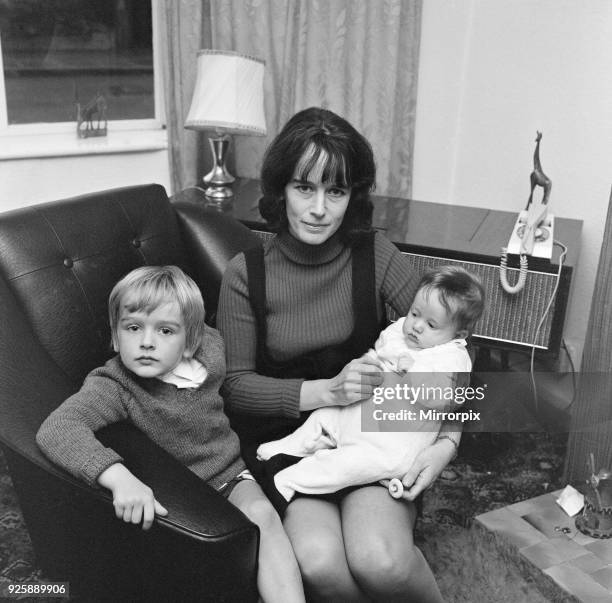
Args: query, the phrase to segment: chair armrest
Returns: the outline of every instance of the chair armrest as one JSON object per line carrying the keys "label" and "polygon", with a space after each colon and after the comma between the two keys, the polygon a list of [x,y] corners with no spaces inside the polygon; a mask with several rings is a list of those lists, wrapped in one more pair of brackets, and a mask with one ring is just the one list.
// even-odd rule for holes
{"label": "chair armrest", "polygon": [[[257,571],[258,531],[239,511],[194,475],[181,474],[184,467],[175,460],[178,477],[171,480],[167,485],[152,483],[153,489],[169,510],[168,518],[157,518],[150,530],[145,532],[138,526],[124,523],[116,518],[108,491],[91,487],[48,463],[35,463],[11,449],[3,447],[10,472],[36,555],[37,563],[48,580],[69,581],[72,595],[86,599],[104,593],[105,597],[96,600],[128,600],[143,603],[154,600],[184,600],[253,602],[257,601]],[[167,461],[153,449],[141,450],[152,455],[148,460],[153,465]],[[121,428],[106,439],[135,435]],[[176,497],[166,500],[172,487],[176,487]],[[162,477],[171,466],[170,461],[158,477]]]}
{"label": "chair armrest", "polygon": [[243,531],[257,531],[257,527],[221,495],[131,424],[119,423],[106,427],[95,435],[104,445],[112,448],[122,456],[125,464],[136,476],[153,489],[156,498],[170,513],[165,517],[156,517],[156,521],[174,529],[184,530],[199,538],[222,538]]}

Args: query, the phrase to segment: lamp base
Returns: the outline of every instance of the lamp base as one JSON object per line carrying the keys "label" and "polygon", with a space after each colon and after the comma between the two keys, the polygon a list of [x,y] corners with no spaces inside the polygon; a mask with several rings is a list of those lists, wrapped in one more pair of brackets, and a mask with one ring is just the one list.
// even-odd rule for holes
{"label": "lamp base", "polygon": [[207,185],[204,191],[208,202],[215,203],[222,203],[230,201],[234,196],[233,192],[231,188],[227,186],[223,186]]}
{"label": "lamp base", "polygon": [[205,185],[205,195],[214,202],[222,202],[234,196],[230,185],[235,181],[234,176],[230,174],[225,165],[225,161],[230,141],[230,136],[217,133],[217,135],[209,137],[209,142],[213,158],[213,167],[211,171],[202,178]]}

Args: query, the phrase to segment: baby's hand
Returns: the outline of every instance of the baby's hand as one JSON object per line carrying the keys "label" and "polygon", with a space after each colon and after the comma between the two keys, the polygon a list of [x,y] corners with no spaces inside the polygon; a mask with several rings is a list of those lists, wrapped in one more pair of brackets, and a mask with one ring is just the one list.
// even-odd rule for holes
{"label": "baby's hand", "polygon": [[105,470],[98,478],[100,485],[110,489],[113,495],[113,503],[117,517],[127,523],[142,524],[143,530],[147,530],[151,527],[155,513],[164,516],[169,512],[154,498],[152,490],[135,476],[122,464],[116,463]]}
{"label": "baby's hand", "polygon": [[378,361],[378,355],[376,351],[373,349],[371,348],[363,355],[373,360],[374,361]]}
{"label": "baby's hand", "polygon": [[408,356],[401,356],[398,360],[397,367],[399,371],[404,373],[410,371],[410,370],[414,364],[414,359]]}

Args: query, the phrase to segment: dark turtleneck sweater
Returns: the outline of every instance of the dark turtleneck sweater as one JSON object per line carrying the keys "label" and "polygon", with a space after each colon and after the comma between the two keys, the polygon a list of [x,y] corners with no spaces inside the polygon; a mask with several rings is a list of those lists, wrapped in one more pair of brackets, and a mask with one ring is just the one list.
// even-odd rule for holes
{"label": "dark turtleneck sweater", "polygon": [[[342,342],[349,336],[353,328],[351,248],[343,245],[336,235],[320,245],[307,245],[285,231],[264,244],[266,282],[267,348],[276,360],[286,360],[316,349]],[[224,396],[231,409],[239,413],[295,417],[299,416],[299,401],[302,379],[278,379],[262,376],[255,372],[256,346],[256,322],[249,300],[245,255],[240,254],[231,261],[224,275],[220,295],[217,324],[226,344],[227,376],[223,389]],[[386,237],[377,232],[374,245],[378,319],[383,316],[383,305],[387,304],[402,316],[407,313],[415,293],[418,280],[406,259]]]}

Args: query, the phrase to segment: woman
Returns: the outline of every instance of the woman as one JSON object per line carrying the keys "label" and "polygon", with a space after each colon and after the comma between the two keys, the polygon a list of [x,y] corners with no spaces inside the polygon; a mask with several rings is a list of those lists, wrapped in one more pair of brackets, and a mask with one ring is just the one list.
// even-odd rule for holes
{"label": "woman", "polygon": [[[253,453],[259,443],[284,436],[304,420],[309,410],[330,405],[347,405],[369,397],[382,380],[379,366],[364,355],[378,335],[385,320],[385,303],[403,316],[408,311],[418,280],[397,248],[371,226],[372,206],[369,194],[375,183],[375,166],[371,146],[348,122],[328,110],[311,108],[295,114],[269,147],[262,168],[261,214],[278,233],[261,248],[237,256],[228,267],[221,287],[218,324],[226,342],[227,376],[224,393],[243,445],[243,456],[260,480],[263,475]],[[331,497],[300,496],[289,505],[284,520],[310,599],[331,601],[392,600],[442,601],[430,568],[413,541],[412,533],[416,514],[414,499],[434,480],[455,454],[459,435],[448,431],[404,470],[405,499],[397,501],[382,486],[372,485],[345,491]]]}

